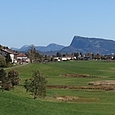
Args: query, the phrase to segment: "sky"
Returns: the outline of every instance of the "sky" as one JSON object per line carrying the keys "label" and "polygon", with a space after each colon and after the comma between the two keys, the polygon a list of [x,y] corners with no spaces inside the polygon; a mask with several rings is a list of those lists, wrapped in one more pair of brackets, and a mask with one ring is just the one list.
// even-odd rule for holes
{"label": "sky", "polygon": [[66,46],[69,46],[74,36],[92,37],[108,39],[115,40],[115,0],[0,0],[0,44],[4,46],[19,48],[23,46],[24,45],[29,45],[33,44],[36,46],[46,46],[51,43],[54,43]]}

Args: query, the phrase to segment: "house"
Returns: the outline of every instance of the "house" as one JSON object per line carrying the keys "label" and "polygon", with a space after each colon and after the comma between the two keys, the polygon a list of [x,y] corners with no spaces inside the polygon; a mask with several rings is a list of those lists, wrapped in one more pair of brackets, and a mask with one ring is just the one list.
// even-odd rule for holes
{"label": "house", "polygon": [[8,49],[0,49],[0,55],[4,56],[4,57],[8,56],[6,55],[9,54],[13,64],[16,59],[18,53],[15,52],[7,48]]}
{"label": "house", "polygon": [[67,57],[61,57],[62,62],[63,61],[67,61]]}
{"label": "house", "polygon": [[53,60],[55,61],[59,61],[57,62],[61,61],[60,58],[61,57],[54,57]]}
{"label": "house", "polygon": [[62,58],[61,56],[61,60],[64,61],[71,60],[75,59],[73,55],[71,54],[65,54]]}
{"label": "house", "polygon": [[59,61],[57,62],[61,61],[65,61],[74,60],[77,58],[71,54],[65,54],[61,57],[53,57],[54,62],[55,61]]}
{"label": "house", "polygon": [[19,53],[17,56],[17,61],[21,64],[24,62],[28,63],[29,62],[30,62],[29,58],[23,53]]}

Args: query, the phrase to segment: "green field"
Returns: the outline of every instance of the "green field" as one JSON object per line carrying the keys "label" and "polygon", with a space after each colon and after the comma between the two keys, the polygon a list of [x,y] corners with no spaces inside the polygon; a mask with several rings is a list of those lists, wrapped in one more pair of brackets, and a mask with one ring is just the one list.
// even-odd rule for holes
{"label": "green field", "polygon": [[[69,61],[65,62],[55,62],[44,64],[39,64],[41,63],[35,64],[28,64],[28,65],[15,68],[19,73],[20,74],[19,76],[21,80],[20,85],[15,87],[16,88],[10,91],[3,91],[5,92],[0,91],[0,115],[115,115],[115,108],[114,110],[115,104],[115,91],[113,90],[109,91],[101,90],[97,90],[83,89],[79,90],[75,89],[54,89],[56,88],[48,89],[47,87],[47,95],[45,99],[41,99],[37,98],[38,99],[34,100],[32,95],[29,94],[31,93],[26,93],[25,90],[22,85],[23,85],[25,79],[30,78],[32,75],[32,71],[35,69],[39,69],[42,75],[45,76],[48,82],[48,85],[56,85],[77,86],[87,86],[89,82],[101,80],[115,80],[115,62],[99,61]],[[102,76],[98,78],[80,78],[68,77],[64,77],[60,76],[63,74],[87,74],[91,76]],[[79,99],[75,101],[61,101],[54,98],[56,96],[61,96],[78,97]]]}

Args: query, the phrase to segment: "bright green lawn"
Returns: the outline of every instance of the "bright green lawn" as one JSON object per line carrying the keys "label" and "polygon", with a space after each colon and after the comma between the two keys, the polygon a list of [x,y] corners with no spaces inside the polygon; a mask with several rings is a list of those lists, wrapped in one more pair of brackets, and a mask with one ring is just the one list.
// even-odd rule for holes
{"label": "bright green lawn", "polygon": [[[9,91],[0,92],[0,115],[115,115],[115,108],[114,110],[115,104],[115,91],[110,91],[84,90],[80,90],[60,89],[47,89],[47,95],[45,99],[38,99],[34,100],[31,94],[25,93],[25,89],[21,86],[17,86],[14,90]],[[21,79],[20,84],[23,84],[24,80],[31,77],[32,75],[32,71],[35,69],[39,69],[42,74],[46,77],[48,81],[48,85],[88,85],[89,82],[92,81],[100,80],[113,79],[115,80],[115,62],[94,61],[74,61],[68,62],[70,61],[66,62],[59,62],[44,64],[29,64],[25,66],[16,68],[16,69],[19,73]],[[97,98],[98,100],[91,102],[84,101],[72,103],[73,102],[61,102],[57,101],[52,97],[54,96],[74,96],[82,98]],[[101,78],[66,78],[59,76],[62,74],[68,74],[78,73],[81,74],[86,74],[98,76],[104,76]]]}

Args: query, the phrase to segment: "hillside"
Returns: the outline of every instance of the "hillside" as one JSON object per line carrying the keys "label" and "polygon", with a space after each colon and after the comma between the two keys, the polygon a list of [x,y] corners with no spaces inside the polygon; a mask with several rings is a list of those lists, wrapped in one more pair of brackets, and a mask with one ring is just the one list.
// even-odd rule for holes
{"label": "hillside", "polygon": [[[109,62],[97,61],[68,61],[64,62],[57,62],[45,64],[29,64],[15,68],[19,73],[19,76],[21,80],[19,86],[17,86],[12,90],[8,91],[4,91],[4,92],[0,91],[0,115],[114,115],[115,111],[114,106],[115,108],[115,92],[114,90],[110,90],[90,89],[69,89],[65,87],[66,88],[47,88],[47,92],[46,97],[45,99],[41,99],[37,98],[36,101],[31,94],[31,93],[26,92],[26,91],[23,86],[24,81],[32,76],[32,71],[39,68],[39,69],[41,73],[48,81],[48,85],[59,86],[82,86],[89,87],[88,83],[93,81],[108,80],[115,80],[114,73],[114,67],[115,69],[114,63]],[[75,74],[90,75],[101,76],[93,78],[89,77],[78,77],[80,78],[69,76],[61,76],[64,75],[71,75]],[[55,97],[57,96],[61,98],[64,97],[69,97],[75,99],[73,100],[59,100]],[[8,69],[5,71],[9,71]]]}

